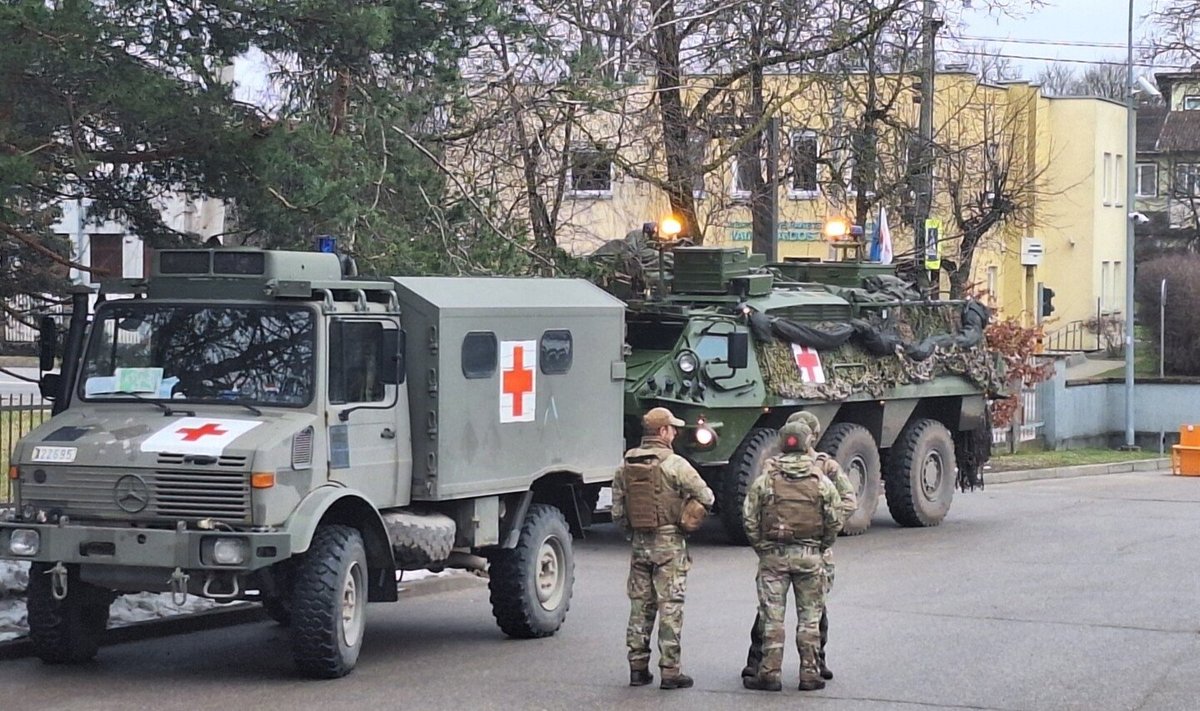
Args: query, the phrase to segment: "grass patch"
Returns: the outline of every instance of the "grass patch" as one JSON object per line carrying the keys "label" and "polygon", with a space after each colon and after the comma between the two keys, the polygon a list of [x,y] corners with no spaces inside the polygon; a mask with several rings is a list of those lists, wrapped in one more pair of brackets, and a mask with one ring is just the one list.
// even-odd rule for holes
{"label": "grass patch", "polygon": [[1104,464],[1158,458],[1157,452],[1147,451],[1124,451],[1104,449],[1079,449],[1073,450],[1033,452],[994,456],[988,461],[992,471],[1005,471],[1052,468],[1092,464]]}
{"label": "grass patch", "polygon": [[0,411],[0,502],[7,502],[10,498],[10,493],[8,475],[9,459],[11,451],[17,440],[26,433],[49,418],[49,409],[45,410],[24,410],[20,411],[6,410]]}

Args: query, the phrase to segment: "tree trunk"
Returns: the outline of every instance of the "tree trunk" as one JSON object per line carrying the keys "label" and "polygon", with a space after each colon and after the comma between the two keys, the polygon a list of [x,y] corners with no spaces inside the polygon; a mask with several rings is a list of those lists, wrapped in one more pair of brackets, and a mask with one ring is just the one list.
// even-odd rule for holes
{"label": "tree trunk", "polygon": [[667,168],[667,184],[666,191],[672,213],[683,225],[683,234],[698,244],[702,243],[695,207],[689,164],[689,127],[683,105],[681,82],[680,51],[673,0],[653,0],[651,10],[657,19],[655,60],[656,64],[656,93],[659,103]]}

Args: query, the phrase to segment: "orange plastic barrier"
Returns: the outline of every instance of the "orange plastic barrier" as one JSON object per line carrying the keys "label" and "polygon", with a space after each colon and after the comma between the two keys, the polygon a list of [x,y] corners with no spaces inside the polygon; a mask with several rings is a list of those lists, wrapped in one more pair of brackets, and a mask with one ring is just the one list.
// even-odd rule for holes
{"label": "orange plastic barrier", "polygon": [[1200,477],[1200,426],[1194,425],[1185,425],[1180,427],[1179,434],[1179,444],[1172,445],[1172,474],[1182,476],[1195,476]]}

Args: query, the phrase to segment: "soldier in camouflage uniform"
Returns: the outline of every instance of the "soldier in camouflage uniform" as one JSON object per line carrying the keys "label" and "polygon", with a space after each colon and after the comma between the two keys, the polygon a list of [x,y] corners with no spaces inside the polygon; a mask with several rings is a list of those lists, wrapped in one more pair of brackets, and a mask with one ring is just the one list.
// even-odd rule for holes
{"label": "soldier in camouflage uniform", "polygon": [[[838,492],[841,502],[841,518],[843,526],[849,518],[857,509],[857,497],[853,486],[838,462],[830,455],[810,447],[809,452],[818,468],[834,485]],[[743,678],[756,676],[762,657],[762,638],[761,617],[756,616],[751,632],[751,643],[746,664],[741,673]],[[828,617],[827,607],[822,610],[820,625],[820,649],[819,658],[820,674],[823,679],[830,680],[834,677],[826,663],[826,647],[828,639]],[[813,434],[811,442],[815,445],[821,438],[820,420],[812,413],[805,410],[791,415],[786,422],[799,422],[809,427]],[[825,551],[823,558],[826,583],[825,588],[826,596],[830,592],[834,578],[835,566],[831,547]]]}
{"label": "soldier in camouflage uniform", "polygon": [[714,502],[713,494],[692,466],[671,449],[678,428],[685,423],[662,407],[650,410],[643,418],[644,436],[640,445],[626,453],[624,465],[615,476],[612,486],[614,519],[624,531],[632,533],[632,551],[627,590],[631,603],[627,634],[630,686],[646,685],[654,680],[649,670],[651,633],[657,616],[659,620],[658,635],[662,689],[689,688],[694,682],[680,670],[680,640],[687,573],[691,563],[683,533],[679,526],[685,501],[692,498],[710,509]]}
{"label": "soldier in camouflage uniform", "polygon": [[823,554],[833,543],[842,526],[840,511],[841,503],[836,489],[809,455],[812,431],[800,422],[790,422],[780,430],[781,453],[767,460],[762,474],[750,485],[743,507],[743,523],[747,536],[759,557],[757,583],[763,634],[763,657],[755,677],[743,677],[743,685],[749,689],[779,691],[785,633],[784,622],[788,588],[794,589],[798,614],[797,644],[800,654],[800,691],[825,688],[819,670],[819,621],[824,606],[825,584]]}

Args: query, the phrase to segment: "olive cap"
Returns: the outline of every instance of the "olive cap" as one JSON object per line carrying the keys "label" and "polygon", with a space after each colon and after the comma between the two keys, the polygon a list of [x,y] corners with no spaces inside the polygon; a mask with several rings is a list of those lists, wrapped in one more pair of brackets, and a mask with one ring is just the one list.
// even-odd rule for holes
{"label": "olive cap", "polygon": [[681,427],[685,426],[685,422],[674,416],[670,410],[664,407],[657,407],[648,411],[643,417],[643,426],[648,431],[655,431],[667,426]]}
{"label": "olive cap", "polygon": [[806,411],[801,411],[791,414],[787,421],[788,423],[797,422],[804,424],[809,428],[814,438],[821,430],[820,421],[812,412]]}

